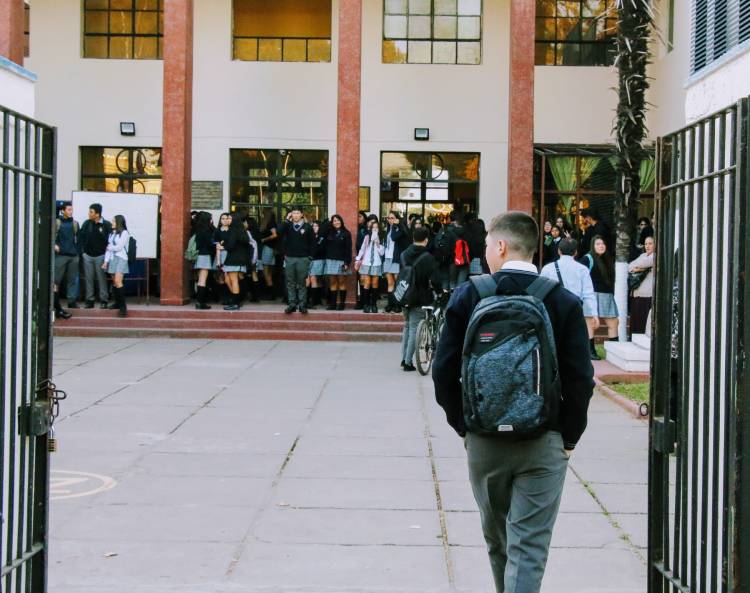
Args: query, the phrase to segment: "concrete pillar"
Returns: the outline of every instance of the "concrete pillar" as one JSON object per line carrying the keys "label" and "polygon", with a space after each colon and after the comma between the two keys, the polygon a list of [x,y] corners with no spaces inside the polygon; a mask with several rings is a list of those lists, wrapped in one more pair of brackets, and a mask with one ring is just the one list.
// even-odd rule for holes
{"label": "concrete pillar", "polygon": [[535,16],[535,2],[528,0],[511,0],[510,38],[510,82],[508,185],[508,209],[525,211],[531,214],[533,199],[534,96]]}
{"label": "concrete pillar", "polygon": [[24,0],[0,0],[0,55],[19,65],[23,65],[24,57]]}
{"label": "concrete pillar", "polygon": [[[337,123],[336,196],[336,211],[343,217],[346,226],[352,235],[353,250],[356,242],[359,193],[361,124],[361,55],[362,33],[362,0],[340,0],[339,5],[338,87]],[[348,288],[347,301],[354,302],[356,295],[355,275],[352,274]]]}
{"label": "concrete pillar", "polygon": [[163,164],[162,181],[160,274],[161,280],[161,303],[165,305],[184,305],[189,297],[188,266],[183,254],[188,240],[191,203],[192,149],[193,29],[193,0],[165,0],[164,11],[163,64],[164,68],[163,119]]}

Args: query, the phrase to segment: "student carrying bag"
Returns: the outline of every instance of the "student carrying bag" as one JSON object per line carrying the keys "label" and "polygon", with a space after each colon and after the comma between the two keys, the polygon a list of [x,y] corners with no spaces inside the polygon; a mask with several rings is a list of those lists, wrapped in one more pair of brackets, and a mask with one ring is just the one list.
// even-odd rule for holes
{"label": "student carrying bag", "polygon": [[504,435],[512,439],[532,438],[546,432],[556,422],[561,392],[555,342],[551,323],[543,301],[559,283],[539,275],[527,288],[525,294],[511,295],[496,295],[497,285],[492,276],[486,274],[469,278],[481,297],[469,321],[463,348],[462,378],[464,419],[468,430],[473,433]]}
{"label": "student carrying bag", "polygon": [[403,307],[415,306],[418,302],[419,298],[419,289],[416,285],[416,273],[415,269],[419,261],[431,254],[425,252],[418,256],[410,266],[405,263],[404,253],[401,255],[400,264],[400,271],[394,291],[394,297],[397,303]]}

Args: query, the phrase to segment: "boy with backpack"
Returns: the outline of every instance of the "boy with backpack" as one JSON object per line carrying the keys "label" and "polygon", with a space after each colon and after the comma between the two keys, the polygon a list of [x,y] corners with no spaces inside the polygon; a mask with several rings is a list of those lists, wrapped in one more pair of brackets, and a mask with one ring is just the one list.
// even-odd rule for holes
{"label": "boy with backpack", "polygon": [[568,460],[586,426],[588,406],[594,387],[587,332],[579,299],[553,280],[539,276],[532,262],[540,234],[535,220],[523,212],[509,212],[492,219],[486,242],[486,259],[493,275],[476,276],[455,290],[446,310],[445,324],[433,363],[433,377],[437,401],[444,409],[449,423],[465,440],[471,485],[478,505],[497,592],[537,593],[540,589],[553,529],[560,503]]}
{"label": "boy with backpack", "polygon": [[446,290],[452,290],[467,280],[469,276],[470,260],[469,247],[466,236],[466,230],[462,223],[462,217],[460,211],[454,210],[450,213],[450,224],[442,227],[435,238],[434,249],[440,268],[442,279],[442,287]]}
{"label": "boy with backpack", "polygon": [[403,308],[404,320],[402,339],[402,359],[401,366],[404,371],[410,372],[417,370],[413,363],[413,359],[416,347],[416,335],[419,322],[425,317],[421,307],[433,304],[433,287],[440,287],[437,262],[427,249],[429,231],[423,227],[413,229],[413,244],[407,248],[401,256],[400,271],[394,292],[394,297],[397,303]]}

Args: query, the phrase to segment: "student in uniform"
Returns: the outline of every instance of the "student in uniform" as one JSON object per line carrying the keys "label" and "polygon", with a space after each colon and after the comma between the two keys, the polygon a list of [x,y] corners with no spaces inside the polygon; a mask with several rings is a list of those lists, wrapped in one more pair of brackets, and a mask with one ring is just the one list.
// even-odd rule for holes
{"label": "student in uniform", "polygon": [[317,220],[312,223],[313,239],[313,246],[312,259],[309,274],[309,302],[308,307],[313,309],[322,304],[322,293],[324,286],[325,267],[326,255],[326,239],[321,230],[321,222]]}
{"label": "student in uniform", "polygon": [[276,250],[278,242],[278,227],[275,213],[273,208],[266,208],[263,213],[263,218],[261,224],[261,242],[262,246],[260,259],[263,269],[263,273],[266,289],[265,300],[275,300],[274,285],[274,275],[276,263]]}
{"label": "student in uniform", "polygon": [[377,292],[380,277],[383,273],[383,257],[386,249],[382,243],[378,221],[370,221],[368,233],[363,240],[354,264],[358,269],[361,285],[363,308],[363,313],[377,313]]}
{"label": "student in uniform", "polygon": [[[496,589],[500,592],[539,593],[546,564],[552,532],[559,507],[569,459],[587,424],[587,412],[594,385],[592,364],[589,357],[586,328],[580,302],[576,296],[558,286],[554,287],[543,301],[553,330],[561,392],[558,411],[547,432],[525,439],[514,439],[468,431],[464,417],[462,383],[462,358],[469,319],[479,301],[479,294],[471,281],[456,287],[446,310],[445,323],[433,363],[433,377],[436,399],[446,413],[448,422],[464,440],[468,461],[470,482],[478,506]],[[522,295],[539,276],[532,261],[539,244],[539,230],[533,218],[522,212],[508,212],[493,218],[488,230],[486,259],[497,287],[496,294]]]}
{"label": "student in uniform", "polygon": [[211,214],[208,212],[199,212],[196,216],[194,223],[195,244],[198,251],[198,256],[194,264],[194,269],[198,271],[196,298],[195,308],[200,310],[211,309],[211,307],[208,303],[208,293],[207,282],[210,272],[216,269],[214,262],[215,246],[213,241],[215,231]]}
{"label": "student in uniform", "polygon": [[393,293],[395,289],[396,280],[400,270],[400,259],[401,255],[406,249],[410,243],[409,233],[402,219],[401,214],[397,211],[393,210],[389,212],[387,219],[384,261],[383,267],[387,283],[388,297],[388,303],[385,309],[388,312],[401,312],[401,308],[395,300]]}
{"label": "student in uniform", "polygon": [[[596,297],[597,307],[594,316],[604,320],[607,327],[609,340],[618,340],[618,309],[614,298],[615,280],[615,271],[614,260],[608,251],[607,244],[603,237],[594,234],[591,241],[591,251],[577,261],[589,269]],[[590,347],[592,352],[592,358],[595,358],[594,342],[592,338]]]}
{"label": "student in uniform", "polygon": [[106,309],[109,298],[109,287],[107,282],[106,273],[102,268],[107,245],[112,228],[111,224],[102,218],[102,204],[94,203],[89,206],[88,218],[81,227],[80,234],[80,243],[82,255],[86,294],[85,307],[89,309],[95,307],[95,289],[97,289],[101,308]]}
{"label": "student in uniform", "polygon": [[217,272],[215,279],[218,286],[220,294],[219,298],[222,305],[226,305],[230,304],[230,297],[229,290],[226,284],[223,268],[227,255],[223,245],[228,236],[230,227],[232,220],[232,214],[225,212],[220,215],[219,224],[214,233],[213,239],[213,243],[215,247],[215,269]]}
{"label": "student in uniform", "polygon": [[61,210],[61,216],[56,219],[56,229],[54,249],[55,254],[54,261],[55,292],[54,299],[55,315],[61,318],[67,318],[71,315],[62,309],[58,293],[58,289],[62,282],[66,279],[66,295],[68,302],[68,308],[73,309],[78,308],[77,301],[79,289],[79,266],[80,246],[78,234],[80,225],[73,218],[73,207],[71,203],[66,203]]}
{"label": "student in uniform", "polygon": [[251,216],[246,216],[244,223],[248,235],[250,255],[250,265],[245,280],[247,291],[250,295],[250,302],[255,303],[260,303],[260,297],[258,270],[258,266],[260,255],[260,231],[256,219]]}
{"label": "student in uniform", "polygon": [[229,304],[223,310],[232,311],[239,310],[242,304],[240,294],[239,276],[246,273],[250,262],[249,243],[247,232],[242,221],[238,218],[233,218],[228,230],[226,238],[221,245],[222,250],[226,252],[223,268],[226,283],[230,292]]}
{"label": "student in uniform", "polygon": [[113,228],[110,234],[102,267],[111,275],[113,287],[114,303],[109,308],[118,310],[118,317],[127,317],[127,309],[124,292],[124,276],[129,273],[128,258],[128,248],[130,237],[124,216],[117,214],[113,220]]}
{"label": "student in uniform", "polygon": [[285,259],[285,273],[287,284],[288,305],[283,312],[288,315],[298,310],[302,314],[307,314],[307,287],[306,282],[308,277],[311,259],[313,255],[313,242],[314,238],[311,226],[306,222],[300,209],[294,208],[288,215],[286,220],[279,229],[278,233],[280,238]]}
{"label": "student in uniform", "polygon": [[330,284],[329,289],[328,310],[344,310],[346,299],[346,278],[350,273],[350,268],[352,257],[352,235],[346,228],[342,217],[335,213],[330,220],[330,226],[325,234],[326,258],[325,274],[328,278]]}

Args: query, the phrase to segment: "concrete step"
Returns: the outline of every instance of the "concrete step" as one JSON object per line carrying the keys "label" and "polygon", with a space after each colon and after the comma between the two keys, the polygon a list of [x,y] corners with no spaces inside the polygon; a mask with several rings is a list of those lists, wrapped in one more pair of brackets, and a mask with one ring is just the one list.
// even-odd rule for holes
{"label": "concrete step", "polygon": [[606,342],[604,345],[606,353],[606,360],[624,371],[635,372],[650,372],[650,352],[630,342]]}
{"label": "concrete step", "polygon": [[650,350],[651,344],[651,339],[644,334],[632,334],[632,343],[637,346],[641,348],[646,350]]}
{"label": "concrete step", "polygon": [[53,334],[58,337],[90,337],[159,338],[206,339],[264,340],[301,341],[339,341],[362,342],[400,342],[401,332],[383,332],[339,331],[335,330],[327,331],[260,329],[194,329],[190,327],[174,328],[114,326],[100,327],[70,326],[56,323]]}

